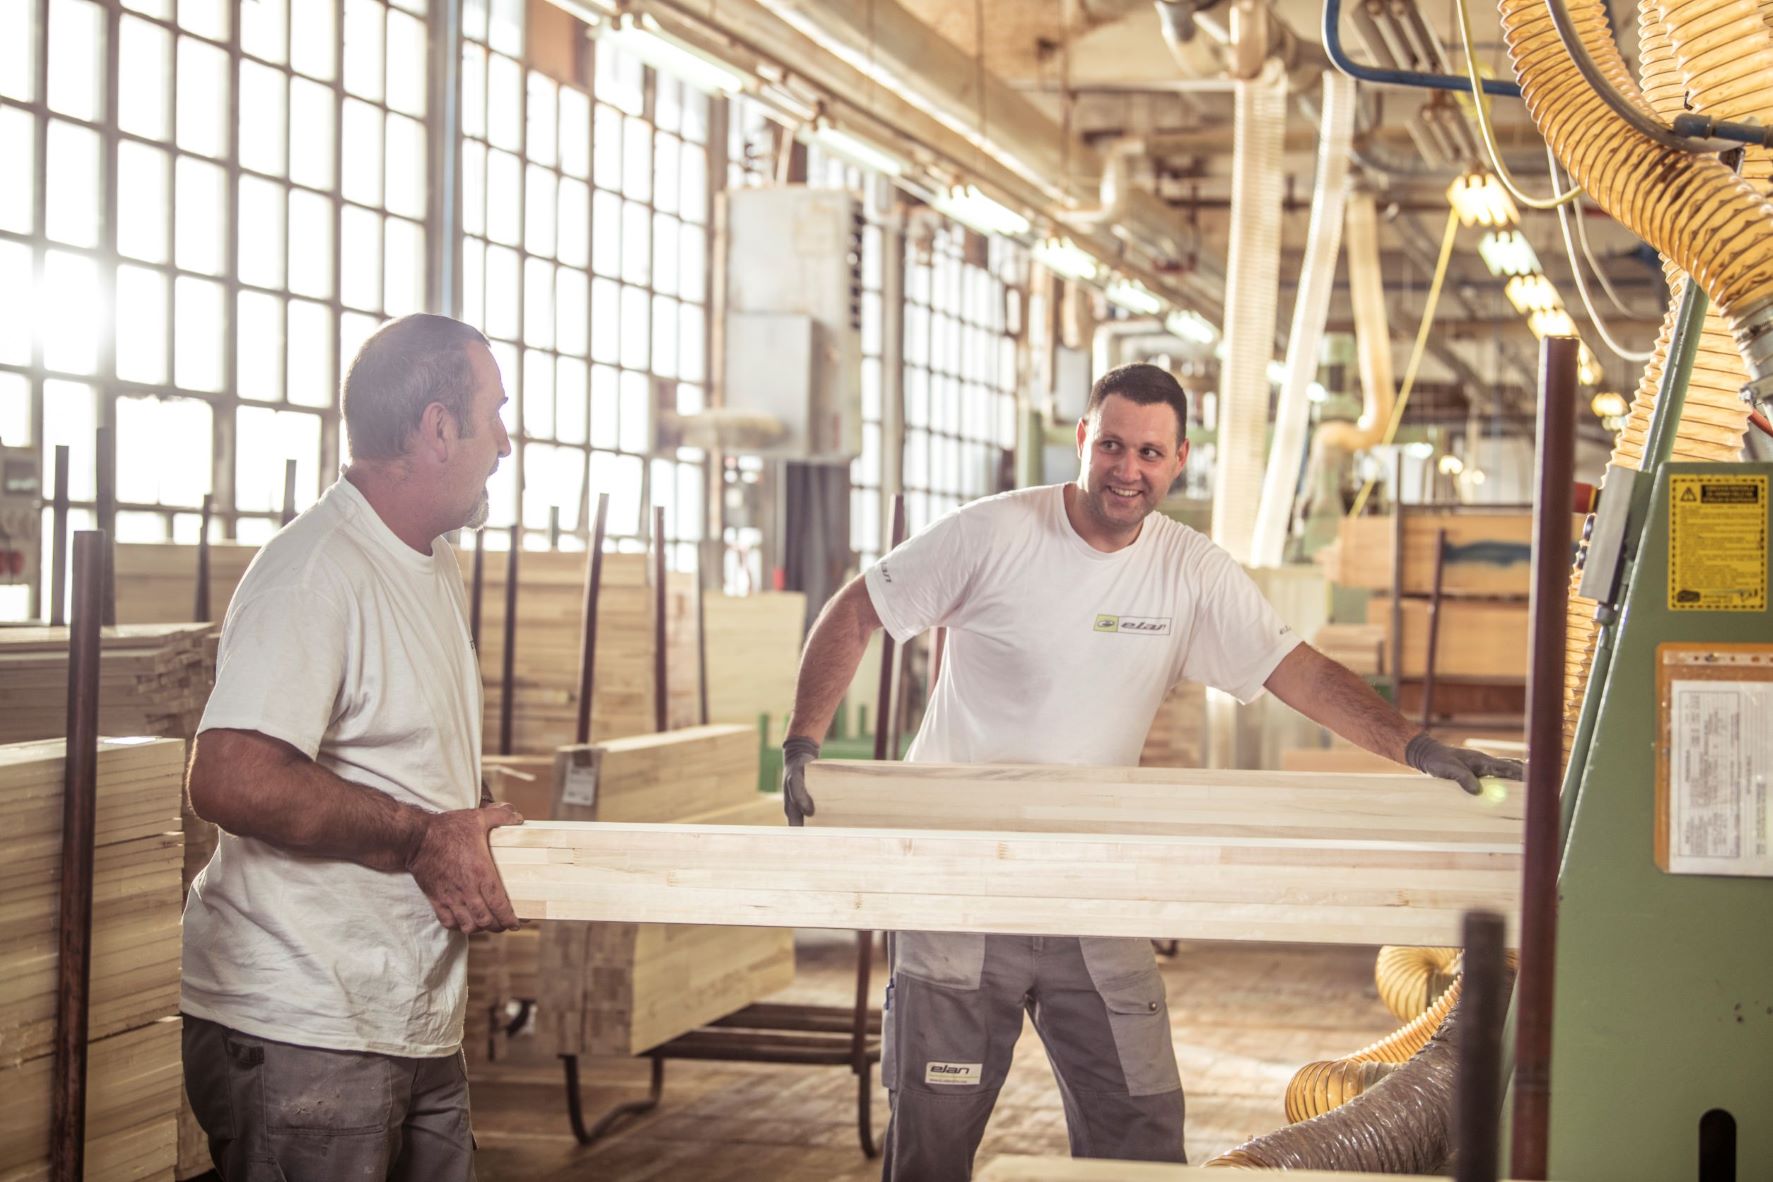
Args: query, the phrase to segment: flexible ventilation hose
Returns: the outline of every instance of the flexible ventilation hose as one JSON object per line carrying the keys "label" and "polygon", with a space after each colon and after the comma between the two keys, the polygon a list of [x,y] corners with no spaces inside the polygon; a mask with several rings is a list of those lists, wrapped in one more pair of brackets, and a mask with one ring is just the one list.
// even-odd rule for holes
{"label": "flexible ventilation hose", "polygon": [[1412,1022],[1442,996],[1458,977],[1462,952],[1460,948],[1438,947],[1387,946],[1381,949],[1375,964],[1375,982],[1381,1001],[1399,1021]]}
{"label": "flexible ventilation hose", "polygon": [[[1456,977],[1431,1008],[1422,1011],[1395,1032],[1341,1059],[1309,1063],[1296,1072],[1286,1090],[1284,1103],[1288,1121],[1301,1122],[1322,1115],[1359,1095],[1395,1068],[1408,1062],[1429,1042],[1459,1000],[1461,978]],[[1387,1065],[1385,1070],[1372,1068],[1373,1063]]]}

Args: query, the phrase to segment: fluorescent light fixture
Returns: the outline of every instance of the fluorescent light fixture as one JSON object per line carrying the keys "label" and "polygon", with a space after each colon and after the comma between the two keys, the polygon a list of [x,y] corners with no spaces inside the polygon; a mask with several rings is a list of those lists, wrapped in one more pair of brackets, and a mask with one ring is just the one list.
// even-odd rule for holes
{"label": "fluorescent light fixture", "polygon": [[1464,226],[1480,225],[1493,228],[1507,228],[1517,225],[1519,220],[1518,212],[1511,199],[1494,176],[1487,172],[1472,171],[1462,175],[1449,186],[1446,195]]}
{"label": "fluorescent light fixture", "polygon": [[1405,455],[1415,459],[1425,460],[1432,457],[1435,449],[1433,444],[1425,441],[1415,441],[1403,445],[1401,449]]}
{"label": "fluorescent light fixture", "polygon": [[1488,231],[1480,241],[1479,251],[1492,275],[1496,277],[1526,275],[1541,271],[1541,266],[1531,245],[1519,230]]}
{"label": "fluorescent light fixture", "polygon": [[1505,287],[1505,295],[1517,312],[1523,315],[1562,308],[1563,303],[1555,287],[1544,274],[1534,274],[1510,278]]}
{"label": "fluorescent light fixture", "polygon": [[1182,309],[1172,313],[1165,319],[1165,327],[1168,332],[1184,340],[1203,345],[1212,345],[1219,339],[1219,330],[1199,312],[1191,309]]}
{"label": "fluorescent light fixture", "polygon": [[937,195],[931,202],[932,206],[947,216],[983,234],[992,235],[1016,236],[1027,233],[1031,225],[1027,217],[981,192],[975,184],[955,185],[945,193]]}
{"label": "fluorescent light fixture", "polygon": [[1591,401],[1591,409],[1596,416],[1603,419],[1623,417],[1629,413],[1629,406],[1624,396],[1613,390],[1596,393]]}
{"label": "fluorescent light fixture", "polygon": [[1568,337],[1577,337],[1575,325],[1569,313],[1562,307],[1552,309],[1536,311],[1528,316],[1529,328],[1538,339],[1543,339],[1549,336]]}
{"label": "fluorescent light fixture", "polygon": [[1101,264],[1097,258],[1076,244],[1069,238],[1049,237],[1034,246],[1032,252],[1034,259],[1052,273],[1077,281],[1094,281],[1100,274]]}
{"label": "fluorescent light fixture", "polygon": [[1104,292],[1105,297],[1111,304],[1136,314],[1156,316],[1165,305],[1159,297],[1137,282],[1121,278],[1108,284]]}
{"label": "fluorescent light fixture", "polygon": [[665,33],[654,18],[647,16],[636,19],[629,14],[618,17],[599,34],[600,39],[608,39],[615,48],[699,90],[732,96],[744,89],[745,77],[725,63]]}
{"label": "fluorescent light fixture", "polygon": [[828,124],[821,124],[812,130],[809,137],[820,149],[860,167],[894,177],[901,175],[904,170],[904,161],[854,135]]}

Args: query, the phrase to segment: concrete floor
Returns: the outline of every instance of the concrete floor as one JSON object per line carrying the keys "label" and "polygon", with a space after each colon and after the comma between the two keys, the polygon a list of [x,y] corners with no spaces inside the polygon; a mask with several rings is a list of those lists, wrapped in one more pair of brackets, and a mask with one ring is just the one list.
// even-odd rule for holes
{"label": "concrete floor", "polygon": [[[518,1036],[506,1061],[476,1067],[471,1078],[481,1182],[648,1182],[675,1179],[715,1182],[857,1182],[878,1177],[878,1163],[863,1158],[857,1143],[854,1077],[844,1068],[676,1062],[669,1064],[661,1106],[588,1147],[577,1146],[568,1128],[561,1068],[531,1037]],[[1161,960],[1168,985],[1174,1039],[1188,1101],[1187,1152],[1196,1164],[1285,1122],[1281,1096],[1292,1073],[1305,1062],[1348,1054],[1398,1026],[1377,999],[1371,975],[1376,948],[1184,942],[1175,958]],[[1030,1026],[1018,1045],[1016,1062],[980,1149],[979,1166],[998,1154],[1065,1154],[1067,1147],[1062,1108],[1039,1040]],[[847,933],[801,933],[796,984],[773,1000],[847,1004],[853,995],[854,941]],[[646,1060],[593,1060],[583,1070],[586,1119],[646,1091]],[[887,1098],[877,1084],[874,1090],[875,1134],[885,1129]]]}

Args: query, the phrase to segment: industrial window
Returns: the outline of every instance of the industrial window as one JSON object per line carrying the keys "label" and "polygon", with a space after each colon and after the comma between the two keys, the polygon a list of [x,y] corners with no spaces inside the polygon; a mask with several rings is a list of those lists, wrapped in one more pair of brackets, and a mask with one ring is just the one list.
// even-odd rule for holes
{"label": "industrial window", "polygon": [[[600,42],[587,41],[574,23],[570,51],[547,72],[525,58],[524,5],[500,2],[465,9],[462,69],[462,316],[487,332],[511,397],[507,422],[518,454],[494,477],[492,523],[522,521],[528,546],[582,547],[589,534],[589,514],[599,492],[610,493],[609,535],[623,548],[639,548],[650,530],[649,507],[665,507],[673,568],[692,569],[705,515],[703,455],[690,449],[652,458],[658,409],[697,412],[706,401],[710,98]],[[489,530],[488,546],[504,546],[504,538]]]}
{"label": "industrial window", "polygon": [[[11,0],[0,5],[0,239],[0,429],[6,442],[40,447],[47,476],[56,444],[70,445],[73,528],[90,528],[95,494],[94,429],[116,429],[120,540],[195,540],[202,497],[213,493],[217,535],[260,542],[274,530],[282,506],[286,460],[295,462],[296,506],[310,503],[335,471],[339,456],[336,386],[354,347],[381,319],[425,305],[427,29],[425,0],[178,0]],[[0,600],[0,615],[22,617],[38,606],[18,592]]]}
{"label": "industrial window", "polygon": [[909,530],[918,530],[941,514],[968,501],[999,490],[1004,459],[1015,443],[1016,387],[1015,337],[1020,330],[1023,253],[1017,245],[995,238],[984,240],[952,223],[937,223],[925,242],[907,246],[903,353],[904,413],[903,474]]}

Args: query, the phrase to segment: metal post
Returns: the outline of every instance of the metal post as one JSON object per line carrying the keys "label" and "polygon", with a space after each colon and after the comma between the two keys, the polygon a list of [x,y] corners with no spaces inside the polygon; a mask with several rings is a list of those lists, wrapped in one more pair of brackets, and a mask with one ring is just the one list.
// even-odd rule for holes
{"label": "metal post", "polygon": [[1460,1036],[1456,1083],[1456,1182],[1496,1182],[1498,1174],[1498,1143],[1501,1077],[1501,1033],[1507,987],[1504,953],[1505,930],[1503,918],[1493,912],[1467,912],[1463,925],[1464,963],[1463,991],[1460,1002]]}
{"label": "metal post", "polygon": [[69,484],[70,446],[66,444],[55,447],[54,472],[55,484],[52,505],[51,549],[53,564],[51,575],[51,599],[49,621],[52,626],[60,627],[66,624],[69,508],[70,497]]}
{"label": "metal post", "polygon": [[475,548],[471,566],[470,593],[470,635],[478,657],[480,646],[485,572],[485,529],[477,529]]}
{"label": "metal post", "polygon": [[500,755],[511,755],[513,746],[514,703],[515,693],[515,648],[519,571],[519,556],[521,548],[521,525],[515,522],[510,528],[510,543],[507,558],[503,630],[500,718]]}
{"label": "metal post", "polygon": [[62,824],[58,980],[51,1123],[51,1164],[55,1182],[73,1182],[83,1177],[93,877],[99,718],[100,628],[108,539],[102,531],[80,531],[74,538],[75,611],[69,638],[66,756]]}
{"label": "metal post", "polygon": [[292,458],[286,460],[285,466],[282,508],[280,518],[280,525],[287,526],[296,516],[295,502],[297,471],[297,461]]}
{"label": "metal post", "polygon": [[599,493],[588,558],[588,568],[582,617],[581,654],[578,688],[578,710],[575,741],[581,745],[589,743],[591,739],[597,620],[601,584],[603,549],[606,533],[609,493]]}
{"label": "metal post", "polygon": [[[876,761],[886,759],[893,715],[892,683],[895,642],[890,634],[883,629],[882,633],[873,756]],[[903,493],[894,493],[892,499],[890,547],[895,547],[902,541],[905,528],[905,506]]]}
{"label": "metal post", "polygon": [[111,428],[99,427],[96,431],[96,499],[97,532],[104,538],[107,549],[106,559],[96,576],[101,582],[100,613],[103,626],[114,626],[116,622],[115,586],[111,574],[110,552],[116,535],[116,468],[115,435]]}
{"label": "metal post", "polygon": [[212,619],[211,610],[210,581],[211,559],[209,534],[212,515],[212,496],[206,493],[202,500],[200,520],[200,534],[197,545],[196,562],[196,582],[193,613],[193,622],[207,622]]}
{"label": "metal post", "polygon": [[549,507],[549,524],[548,528],[549,546],[550,551],[558,551],[560,546],[561,530],[561,509],[558,505]]}
{"label": "metal post", "polygon": [[1431,595],[1427,610],[1427,622],[1426,657],[1422,690],[1421,725],[1425,732],[1432,724],[1432,712],[1444,578],[1447,530],[1437,529],[1435,558]]}
{"label": "metal post", "polygon": [[1393,506],[1392,538],[1393,550],[1392,590],[1389,615],[1390,621],[1390,677],[1393,707],[1402,707],[1403,626],[1402,600],[1404,592],[1405,528],[1402,495],[1402,451],[1397,449],[1392,456],[1393,474],[1392,478]]}
{"label": "metal post", "polygon": [[665,542],[665,511],[663,507],[655,507],[653,515],[654,649],[654,698],[655,730],[661,733],[669,729],[667,669],[667,637],[666,616],[667,608]]}
{"label": "metal post", "polygon": [[1536,506],[1533,543],[1532,636],[1527,702],[1528,715],[1525,831],[1511,1176],[1525,1180],[1544,1180],[1547,1161],[1552,1002],[1554,987],[1558,864],[1560,860],[1559,805],[1562,753],[1562,700],[1564,676],[1577,373],[1579,341],[1553,336],[1542,341],[1540,410],[1537,433]]}

